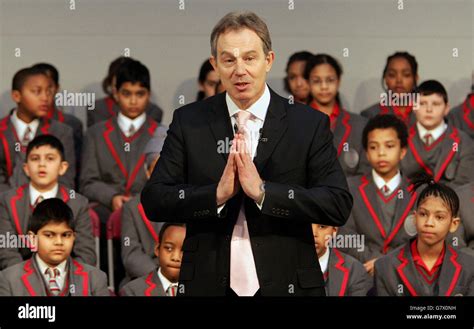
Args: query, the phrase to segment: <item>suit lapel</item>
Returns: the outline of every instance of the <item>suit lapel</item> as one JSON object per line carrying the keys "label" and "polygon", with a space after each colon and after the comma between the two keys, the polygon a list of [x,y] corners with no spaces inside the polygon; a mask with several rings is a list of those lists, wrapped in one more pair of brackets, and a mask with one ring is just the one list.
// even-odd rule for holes
{"label": "suit lapel", "polygon": [[451,296],[452,293],[457,284],[462,269],[462,265],[458,263],[457,259],[458,255],[456,251],[448,244],[445,244],[446,251],[442,266],[441,266],[438,284],[439,284],[439,296]]}
{"label": "suit lapel", "polygon": [[31,212],[30,210],[29,189],[28,185],[23,185],[17,189],[15,194],[11,197],[9,203],[12,215],[13,222],[15,227],[18,234],[27,234],[28,224],[29,217]]}
{"label": "suit lapel", "polygon": [[380,209],[379,202],[377,202],[377,198],[379,198],[376,191],[376,187],[370,175],[362,177],[362,183],[359,187],[360,192],[363,200],[371,218],[383,238],[386,239],[387,233],[384,228],[382,222],[383,215]]}
{"label": "suit lapel", "polygon": [[160,279],[159,278],[157,273],[157,269],[154,270],[148,274],[145,280],[145,287],[144,296],[166,296],[166,292],[165,292]]}
{"label": "suit lapel", "polygon": [[417,276],[417,272],[411,252],[410,248],[412,239],[400,251],[397,258],[401,262],[397,267],[397,272],[406,289],[408,290],[408,294],[412,296],[420,296],[420,294],[423,290],[419,284],[420,280]]}
{"label": "suit lapel", "polygon": [[[223,142],[230,147],[229,142],[233,139],[234,135],[225,98],[226,92],[221,94],[217,95],[211,109],[208,113],[207,119],[214,137],[216,141],[216,148]],[[223,157],[224,163],[227,163],[228,156],[228,152],[220,152]]]}
{"label": "suit lapel", "polygon": [[454,144],[456,143],[458,148],[460,145],[460,140],[456,129],[449,125],[446,130],[444,138],[439,147],[441,148],[439,157],[439,161],[437,161],[435,169],[435,181],[439,181],[445,172],[448,166],[451,162],[456,152],[454,149]]}
{"label": "suit lapel", "polygon": [[45,284],[40,271],[34,259],[33,257],[26,261],[23,268],[23,272],[21,276],[21,281],[24,286],[28,292],[30,296],[46,296]]}
{"label": "suit lapel", "polygon": [[261,173],[279,141],[286,131],[288,126],[287,120],[285,120],[286,116],[286,110],[284,102],[280,100],[279,96],[270,89],[271,99],[262,130],[261,138],[258,144],[254,162],[259,173]]}
{"label": "suit lapel", "polygon": [[89,290],[90,292],[89,281],[90,283],[89,277],[89,273],[85,271],[82,265],[78,262],[72,258],[69,258],[68,263],[68,271],[69,280],[71,287],[75,287],[73,291],[70,291],[71,295],[80,296],[90,296]]}
{"label": "suit lapel", "polygon": [[344,266],[344,259],[341,253],[336,249],[331,249],[328,267],[329,275],[329,283],[328,296],[344,296],[347,291],[347,287],[349,279],[349,269]]}

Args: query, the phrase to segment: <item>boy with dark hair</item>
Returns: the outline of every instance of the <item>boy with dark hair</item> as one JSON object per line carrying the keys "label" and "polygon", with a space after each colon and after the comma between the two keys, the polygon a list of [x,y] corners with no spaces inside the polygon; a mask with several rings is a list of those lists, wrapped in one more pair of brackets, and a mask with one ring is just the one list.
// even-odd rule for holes
{"label": "boy with dark hair", "polygon": [[[95,264],[96,259],[87,199],[74,191],[59,183],[60,177],[67,171],[68,163],[64,158],[64,148],[60,140],[51,135],[39,135],[29,143],[26,152],[26,158],[22,168],[29,179],[29,183],[7,191],[0,196],[0,234],[5,235],[26,234],[33,209],[42,201],[51,198],[61,198],[73,211],[76,236],[76,242],[72,254],[77,260],[90,264]],[[31,252],[26,248],[11,247],[13,248],[0,248],[0,270],[24,261],[31,256]]]}
{"label": "boy with dark hair", "polygon": [[68,126],[55,120],[49,120],[47,116],[54,97],[54,89],[52,81],[42,69],[33,67],[20,70],[15,74],[12,84],[12,97],[17,105],[11,114],[0,120],[0,191],[18,187],[29,182],[23,171],[23,166],[26,148],[29,142],[36,136],[44,134],[52,134],[62,141],[65,151],[65,159],[70,163],[67,171],[61,178],[61,182],[69,187],[74,187],[75,167],[74,142],[72,129]]}
{"label": "boy with dark hair", "polygon": [[30,239],[31,245],[36,251],[29,259],[6,269],[2,272],[3,276],[0,280],[0,296],[109,296],[106,274],[94,267],[80,262],[70,256],[75,242],[75,226],[73,212],[61,199],[53,198],[44,201],[37,206],[33,212],[28,232]]}

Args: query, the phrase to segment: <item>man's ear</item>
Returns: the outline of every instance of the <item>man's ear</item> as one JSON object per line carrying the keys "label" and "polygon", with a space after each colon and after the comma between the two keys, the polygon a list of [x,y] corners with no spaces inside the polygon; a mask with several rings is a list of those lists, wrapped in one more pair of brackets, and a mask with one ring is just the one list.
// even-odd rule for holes
{"label": "man's ear", "polygon": [[61,161],[59,169],[59,176],[63,176],[66,172],[69,166],[69,163],[66,161]]}
{"label": "man's ear", "polygon": [[456,218],[453,218],[450,225],[449,232],[452,233],[456,232],[456,231],[458,228],[460,224],[460,218],[458,217],[454,217]]}
{"label": "man's ear", "polygon": [[271,70],[272,66],[273,63],[275,58],[275,54],[274,51],[269,51],[267,55],[266,56],[266,71],[267,73]]}
{"label": "man's ear", "polygon": [[14,102],[18,104],[19,103],[21,102],[21,92],[17,90],[13,90],[11,93],[11,97]]}
{"label": "man's ear", "polygon": [[26,162],[24,163],[23,164],[23,170],[25,174],[28,178],[30,178],[30,174],[28,166]]}

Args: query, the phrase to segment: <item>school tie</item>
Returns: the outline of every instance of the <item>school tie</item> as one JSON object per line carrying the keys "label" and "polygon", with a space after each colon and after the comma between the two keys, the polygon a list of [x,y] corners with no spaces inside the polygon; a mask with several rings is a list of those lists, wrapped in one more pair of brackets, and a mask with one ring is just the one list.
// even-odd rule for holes
{"label": "school tie", "polygon": [[57,296],[60,292],[60,288],[56,280],[57,277],[59,277],[59,271],[57,268],[51,269],[53,268],[47,268],[45,272],[46,275],[48,275],[49,279],[48,283],[49,289],[52,295]]}
{"label": "school tie", "polygon": [[[259,288],[259,283],[252,251],[248,229],[243,204],[242,204],[239,212],[237,221],[234,227],[231,242],[230,286],[231,288],[238,296],[254,296]],[[237,122],[239,126],[239,131],[243,131],[246,135],[248,131],[246,124],[252,114],[246,111],[239,111],[237,114]]]}
{"label": "school tie", "polygon": [[27,146],[29,143],[31,139],[30,137],[31,137],[30,135],[32,131],[30,127],[28,125],[24,133],[23,137],[21,141],[22,146]]}
{"label": "school tie", "polygon": [[379,190],[381,190],[384,196],[385,196],[389,195],[390,191],[389,187],[386,185],[385,185]]}
{"label": "school tie", "polygon": [[166,294],[168,295],[166,296],[174,297],[176,296],[177,288],[178,288],[178,284],[171,284],[168,288]]}
{"label": "school tie", "polygon": [[133,124],[131,124],[129,128],[128,135],[128,137],[130,137],[134,135],[136,131],[136,130]]}
{"label": "school tie", "polygon": [[33,207],[36,208],[36,206],[44,200],[44,197],[41,195],[39,195],[35,201]]}
{"label": "school tie", "polygon": [[426,146],[430,146],[432,142],[433,137],[432,134],[428,133],[424,135],[424,142]]}

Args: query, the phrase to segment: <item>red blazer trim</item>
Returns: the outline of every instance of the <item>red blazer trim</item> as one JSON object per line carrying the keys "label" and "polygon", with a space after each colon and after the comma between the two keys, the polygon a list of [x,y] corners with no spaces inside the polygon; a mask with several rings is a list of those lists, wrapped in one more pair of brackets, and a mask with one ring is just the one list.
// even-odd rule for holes
{"label": "red blazer trim", "polygon": [[340,298],[341,297],[345,295],[347,286],[348,284],[350,272],[349,269],[343,266],[344,262],[344,259],[342,255],[337,249],[333,248],[332,250],[335,254],[338,259],[338,263],[335,266],[335,268],[343,272],[344,273],[344,277],[341,286],[339,293]]}
{"label": "red blazer trim", "polygon": [[144,211],[143,206],[140,202],[138,205],[138,210],[141,217],[143,221],[153,238],[156,244],[158,242],[158,238],[159,238],[157,233],[154,229],[151,223],[147,217]]}

